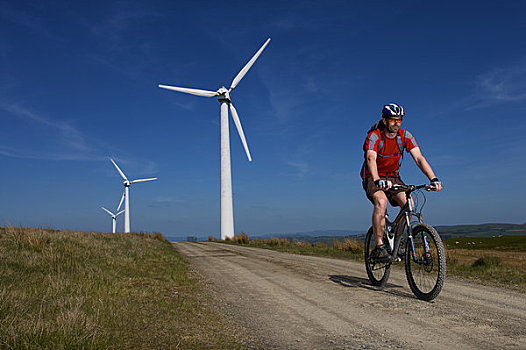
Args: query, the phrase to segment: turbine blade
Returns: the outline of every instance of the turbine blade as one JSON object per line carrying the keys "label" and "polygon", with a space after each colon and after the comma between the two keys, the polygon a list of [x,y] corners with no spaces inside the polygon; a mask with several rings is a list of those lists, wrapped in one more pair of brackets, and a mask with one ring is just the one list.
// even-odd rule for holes
{"label": "turbine blade", "polygon": [[139,179],[131,181],[131,183],[134,183],[143,182],[156,180],[159,178],[149,178],[145,179]]}
{"label": "turbine blade", "polygon": [[116,168],[117,170],[125,181],[129,181],[128,180],[125,175],[122,171],[118,166],[114,160],[110,158],[111,161]]}
{"label": "turbine blade", "polygon": [[117,217],[121,214],[125,212],[125,210],[123,210],[121,211],[116,214],[115,213],[115,217]]}
{"label": "turbine blade", "polygon": [[102,209],[112,216],[114,215],[112,212],[107,209],[103,207],[101,207]]}
{"label": "turbine blade", "polygon": [[249,161],[250,162],[252,161],[251,157],[246,140],[244,134],[239,117],[235,108],[231,102],[229,105],[232,116],[233,119],[244,147],[246,153]]}
{"label": "turbine blade", "polygon": [[234,89],[241,80],[246,74],[251,67],[271,40],[269,37],[266,42],[263,45],[256,53],[252,58],[237,75],[232,82],[230,89],[230,91]]}
{"label": "turbine blade", "polygon": [[200,96],[209,97],[213,97],[218,95],[218,92],[209,91],[205,90],[178,87],[172,86],[162,85],[158,85],[158,87],[165,89],[181,92],[195,95]]}
{"label": "turbine blade", "polygon": [[125,193],[123,191],[123,194],[121,198],[120,202],[118,206],[117,211],[119,211],[125,197]]}

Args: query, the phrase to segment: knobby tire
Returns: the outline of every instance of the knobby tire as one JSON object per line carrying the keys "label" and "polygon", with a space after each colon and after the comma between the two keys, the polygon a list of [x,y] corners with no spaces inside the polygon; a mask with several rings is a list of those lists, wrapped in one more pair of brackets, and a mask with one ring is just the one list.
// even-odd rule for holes
{"label": "knobby tire", "polygon": [[[405,267],[406,275],[410,288],[417,298],[428,301],[435,299],[440,292],[443,286],[446,274],[446,259],[444,247],[441,239],[438,233],[432,226],[425,224],[418,224],[413,229],[413,239],[418,262],[413,261],[412,250],[408,239],[405,251]],[[423,237],[426,236],[430,248],[431,258],[425,258],[425,250]]]}

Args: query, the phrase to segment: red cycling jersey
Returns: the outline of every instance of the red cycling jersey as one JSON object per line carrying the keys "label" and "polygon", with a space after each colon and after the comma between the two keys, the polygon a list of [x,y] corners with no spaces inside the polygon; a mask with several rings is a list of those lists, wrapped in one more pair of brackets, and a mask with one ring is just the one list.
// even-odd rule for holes
{"label": "red cycling jersey", "polygon": [[[379,129],[375,129],[368,134],[363,147],[364,153],[371,149],[377,153],[377,159],[376,159],[378,174],[381,177],[399,177],[399,173],[400,159],[402,155],[398,146],[397,139],[396,137],[391,139],[381,134],[383,132]],[[415,138],[409,131],[400,129],[399,134],[401,138],[401,142],[404,149],[408,152],[418,146]],[[365,179],[371,176],[367,167],[366,162],[364,162],[360,173],[362,178]],[[382,139],[384,140],[382,149],[378,149]]]}

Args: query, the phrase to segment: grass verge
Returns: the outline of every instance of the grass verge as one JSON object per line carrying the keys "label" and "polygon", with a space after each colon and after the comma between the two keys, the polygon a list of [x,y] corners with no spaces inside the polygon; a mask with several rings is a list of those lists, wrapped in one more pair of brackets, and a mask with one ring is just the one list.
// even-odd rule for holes
{"label": "grass verge", "polygon": [[490,283],[495,284],[504,285],[520,291],[526,291],[526,272],[524,267],[520,268],[515,267],[509,264],[505,264],[500,257],[489,255],[481,252],[482,255],[471,263],[460,263],[459,258],[464,257],[460,252],[451,251],[447,253],[447,263],[448,273],[461,277],[476,280],[484,284]]}
{"label": "grass verge", "polygon": [[501,284],[522,291],[526,291],[526,236],[499,236],[497,237],[473,238],[472,237],[452,238],[444,240],[446,248],[447,262],[448,272],[457,276],[474,280],[484,283]]}
{"label": "grass verge", "polygon": [[[260,239],[250,240],[247,234],[243,233],[230,240],[218,241],[227,244],[240,244],[259,248],[270,249],[278,251],[302,255],[318,256],[333,257],[345,259],[363,260],[364,245],[363,242],[346,238],[342,240],[333,240],[331,246],[324,242],[316,242],[312,243],[303,241],[295,241],[284,238],[280,238]],[[215,238],[209,236],[208,241],[217,241]]]}
{"label": "grass verge", "polygon": [[140,349],[166,348],[197,349],[203,348],[224,349],[240,348],[233,335],[226,332],[218,315],[203,306],[203,291],[201,285],[189,276],[185,262],[172,245],[159,234],[106,234],[9,227],[0,228],[0,348],[51,349]]}

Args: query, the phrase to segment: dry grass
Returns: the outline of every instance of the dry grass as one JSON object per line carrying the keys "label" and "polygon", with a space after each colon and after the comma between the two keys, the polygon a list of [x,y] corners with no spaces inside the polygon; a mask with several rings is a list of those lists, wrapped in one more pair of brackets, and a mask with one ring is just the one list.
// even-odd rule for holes
{"label": "dry grass", "polygon": [[343,251],[347,251],[355,253],[362,253],[364,250],[364,246],[363,242],[346,238],[345,237],[342,241],[336,240],[333,241],[333,245],[334,249]]}
{"label": "dry grass", "polygon": [[363,255],[364,249],[363,243],[352,239],[345,239],[342,241],[334,240],[332,248],[326,242],[319,241],[312,243],[304,241],[293,241],[286,238],[274,237],[267,239],[255,239],[251,240],[245,233],[243,233],[237,237],[236,235],[232,241],[217,241],[220,242],[234,244],[243,244],[261,248],[266,248],[280,251],[306,255],[314,255],[347,258],[360,259],[360,256]]}
{"label": "dry grass", "polygon": [[218,316],[202,307],[200,286],[188,277],[185,262],[172,246],[161,234],[105,234],[9,227],[0,229],[0,339],[0,348],[49,349],[81,349],[220,348],[227,349],[238,347],[231,336],[225,333]]}
{"label": "dry grass", "polygon": [[526,251],[503,251],[479,249],[446,249],[448,274],[449,273],[462,277],[481,281],[492,284],[506,285],[520,291],[526,291]]}
{"label": "dry grass", "polygon": [[234,236],[233,241],[239,244],[249,244],[250,241],[248,236],[246,233],[242,232],[241,234]]}
{"label": "dry grass", "polygon": [[526,274],[526,252],[500,251],[491,250],[459,249],[447,249],[447,255],[449,259],[459,264],[471,265],[478,259],[484,256],[494,257],[500,259],[502,263],[516,269]]}
{"label": "dry grass", "polygon": [[326,242],[318,241],[313,244],[313,247],[320,249],[328,249],[329,247]]}

